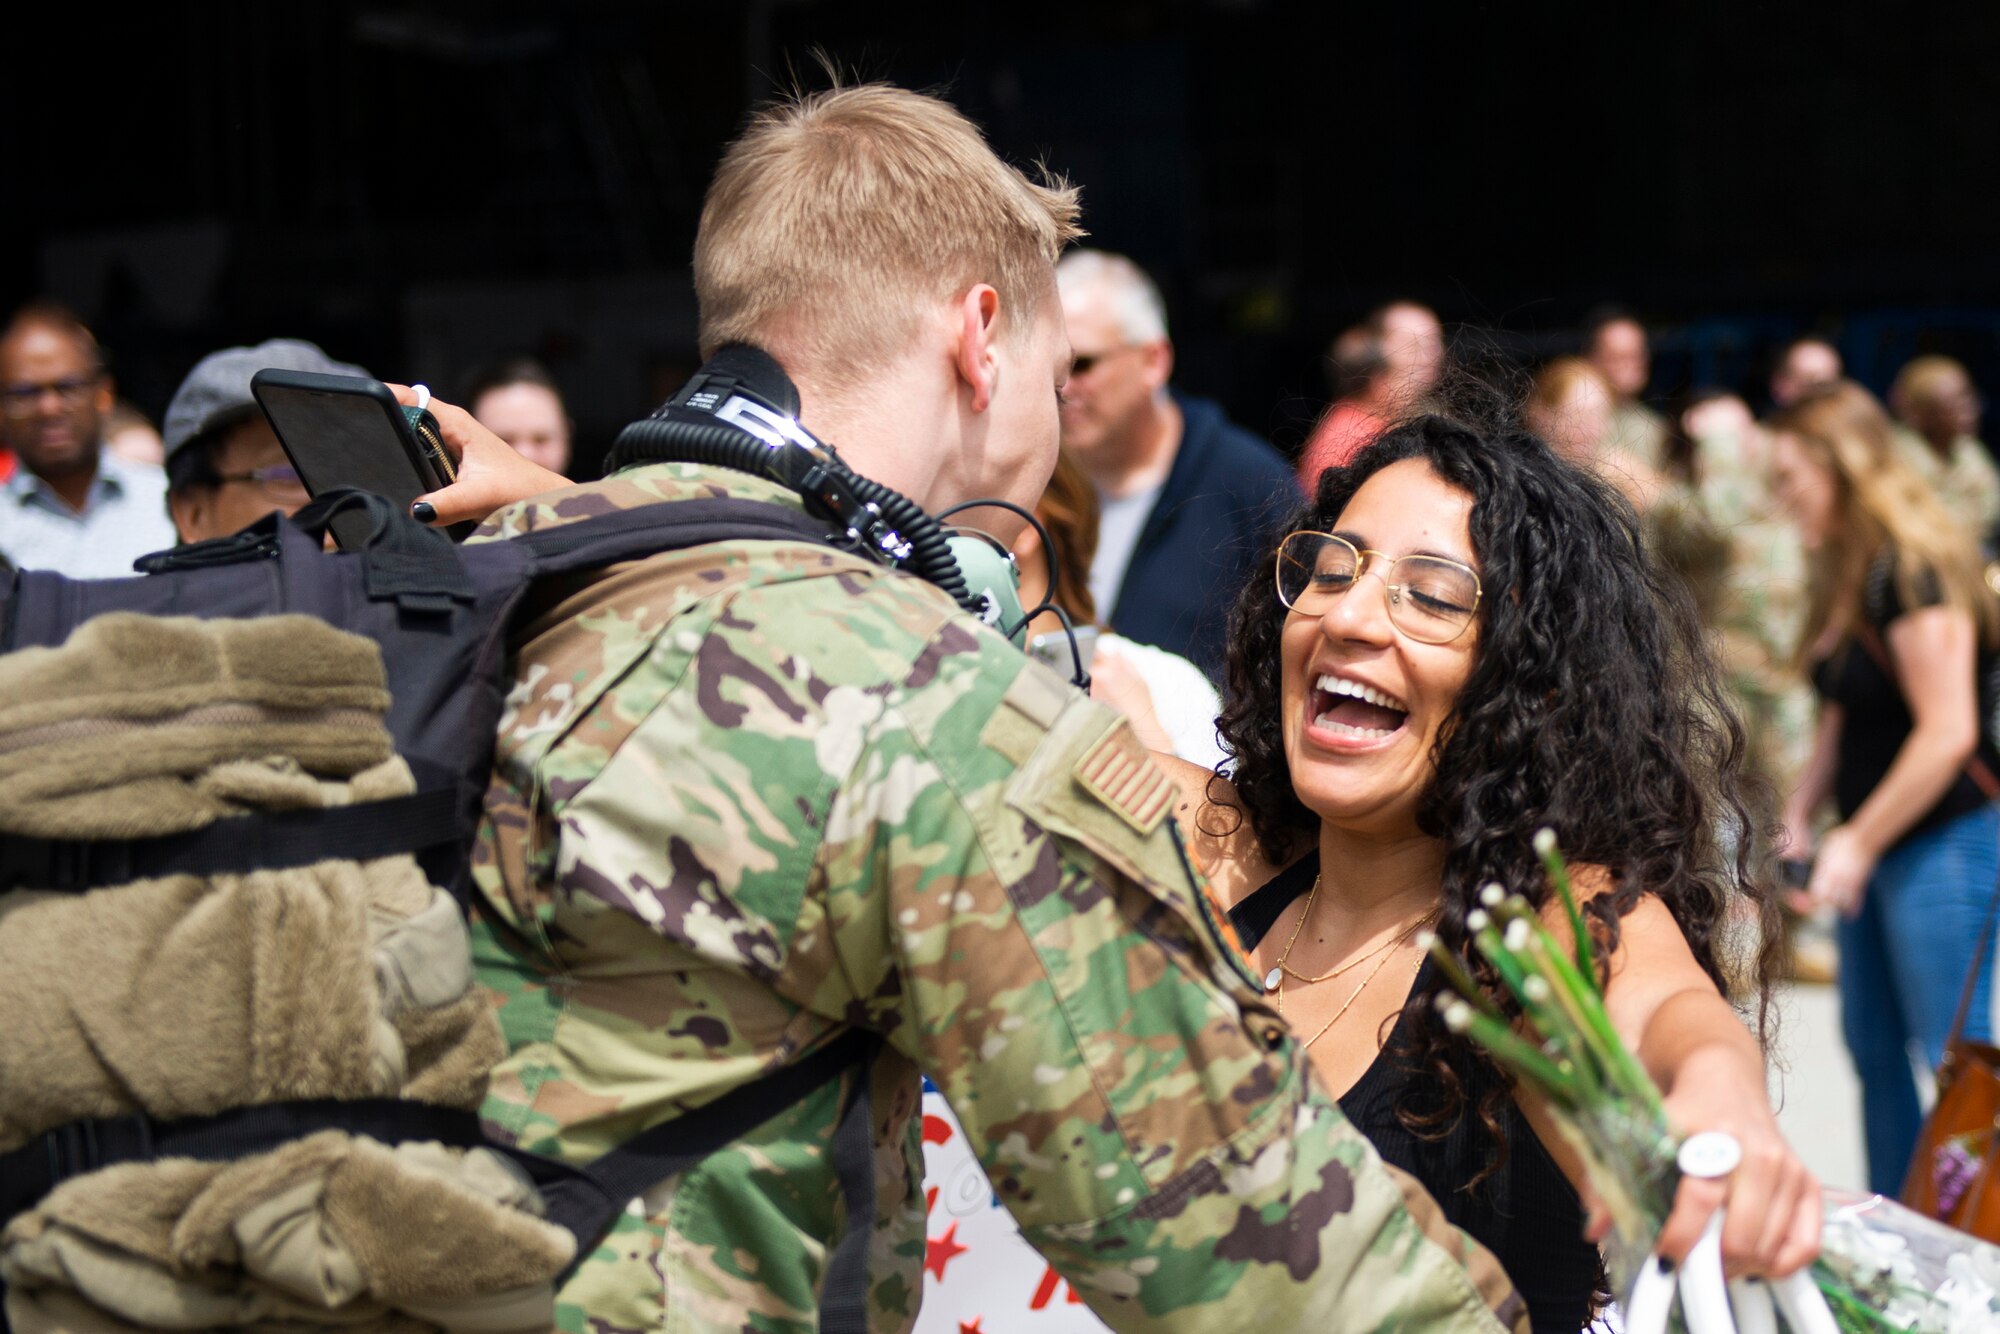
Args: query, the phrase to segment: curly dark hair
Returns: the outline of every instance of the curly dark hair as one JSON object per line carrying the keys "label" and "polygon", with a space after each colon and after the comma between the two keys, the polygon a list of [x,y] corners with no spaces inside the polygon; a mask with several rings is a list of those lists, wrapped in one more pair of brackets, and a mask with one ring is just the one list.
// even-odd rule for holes
{"label": "curly dark hair", "polygon": [[[1637,515],[1610,486],[1564,460],[1519,428],[1429,413],[1392,428],[1346,467],[1329,470],[1292,528],[1331,530],[1362,483],[1390,464],[1415,459],[1473,499],[1468,526],[1484,589],[1471,672],[1435,742],[1432,777],[1417,806],[1419,828],[1445,846],[1438,935],[1503,1008],[1518,1014],[1495,973],[1469,944],[1466,923],[1481,888],[1494,881],[1542,906],[1552,894],[1531,844],[1537,829],[1552,827],[1569,862],[1605,867],[1613,886],[1588,904],[1589,929],[1607,953],[1619,940],[1620,919],[1651,893],[1667,906],[1701,965],[1725,996],[1740,1003],[1755,996],[1758,1030],[1768,1050],[1771,1031],[1770,985],[1781,950],[1776,894],[1767,867],[1771,798],[1743,773],[1744,737],[1684,585],[1648,559]],[[1211,801],[1238,809],[1273,863],[1292,861],[1315,843],[1320,820],[1296,796],[1283,749],[1280,636],[1288,613],[1276,595],[1273,551],[1267,553],[1232,612],[1222,733],[1233,754],[1234,800],[1216,790]],[[1464,1082],[1478,1056],[1444,1028],[1429,995],[1415,998],[1415,1044],[1398,1055],[1417,1077],[1397,1113],[1413,1131],[1434,1137],[1449,1133],[1464,1112]],[[1475,1111],[1496,1144],[1489,1177],[1506,1155],[1500,1117],[1509,1082],[1501,1075]],[[1753,907],[1763,932],[1756,960],[1741,959],[1730,913],[1744,902]]]}

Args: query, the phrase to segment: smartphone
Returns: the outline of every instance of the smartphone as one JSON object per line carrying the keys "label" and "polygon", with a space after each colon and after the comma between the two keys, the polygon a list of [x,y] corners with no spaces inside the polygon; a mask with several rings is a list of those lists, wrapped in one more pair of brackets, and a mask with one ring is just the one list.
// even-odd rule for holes
{"label": "smartphone", "polygon": [[[1093,663],[1099,631],[1094,625],[1083,625],[1070,632],[1058,630],[1034,636],[1028,644],[1028,652],[1053,668],[1066,678],[1074,679],[1078,673],[1089,674]],[[1076,650],[1073,658],[1070,646],[1071,632],[1075,638]]]}
{"label": "smartphone", "polygon": [[[454,481],[456,470],[433,417],[425,410],[403,407],[384,383],[365,378],[267,368],[252,376],[252,392],[273,427],[284,450],[310,495],[343,485],[379,493],[405,512],[417,497]],[[331,526],[337,543],[349,550],[366,538],[365,515],[338,515]]]}
{"label": "smartphone", "polygon": [[1809,859],[1783,858],[1779,862],[1781,880],[1784,887],[1795,889],[1806,889],[1810,883],[1813,864]]}

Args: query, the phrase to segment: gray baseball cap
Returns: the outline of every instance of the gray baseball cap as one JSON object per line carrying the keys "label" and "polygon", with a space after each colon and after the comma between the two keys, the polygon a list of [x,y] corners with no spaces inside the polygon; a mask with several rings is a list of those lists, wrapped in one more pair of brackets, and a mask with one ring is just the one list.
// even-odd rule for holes
{"label": "gray baseball cap", "polygon": [[165,415],[162,436],[168,459],[189,443],[257,415],[260,411],[251,390],[251,378],[257,371],[267,368],[367,377],[369,373],[361,367],[333,360],[313,343],[293,339],[273,339],[252,347],[232,347],[205,356],[190,372],[175,393]]}

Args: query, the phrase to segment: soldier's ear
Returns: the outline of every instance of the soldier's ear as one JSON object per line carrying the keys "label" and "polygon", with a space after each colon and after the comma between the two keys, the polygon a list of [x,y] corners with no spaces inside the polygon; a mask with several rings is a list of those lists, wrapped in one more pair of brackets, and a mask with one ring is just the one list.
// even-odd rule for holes
{"label": "soldier's ear", "polygon": [[1000,298],[994,286],[981,283],[970,287],[956,302],[957,340],[955,368],[970,396],[969,408],[976,413],[982,413],[990,407],[999,379]]}

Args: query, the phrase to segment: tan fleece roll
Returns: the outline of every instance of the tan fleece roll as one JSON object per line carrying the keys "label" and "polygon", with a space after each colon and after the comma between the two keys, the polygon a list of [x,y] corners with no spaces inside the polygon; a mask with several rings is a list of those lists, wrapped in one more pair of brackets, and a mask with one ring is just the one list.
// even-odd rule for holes
{"label": "tan fleece roll", "polygon": [[[401,1096],[472,1111],[504,1046],[496,1017],[472,984],[469,941],[459,908],[406,855],[213,877],[171,876],[76,895],[17,890],[0,901],[0,1153],[70,1120],[145,1112],[166,1121],[276,1100]],[[333,1129],[233,1163],[168,1159],[115,1166],[66,1181],[0,1232],[7,1315],[17,1332],[78,1334],[138,1328],[545,1331],[553,1321],[553,1280],[574,1247],[569,1234],[535,1217],[539,1202],[511,1162],[481,1149],[466,1154],[433,1144],[382,1145]],[[406,794],[415,786],[381,722],[388,703],[376,646],[308,618],[202,622],[115,615],[86,624],[61,648],[0,656],[0,832],[95,839],[179,832],[245,813],[348,805]]]}
{"label": "tan fleece roll", "polygon": [[385,761],[394,751],[381,719],[389,703],[378,647],[307,616],[282,616],[253,621],[207,621],[113,613],[86,622],[61,647],[27,649],[0,656],[0,832],[67,838],[133,838],[185,832],[246,808],[198,786],[196,778],[231,761],[280,757],[315,775],[345,778]]}

